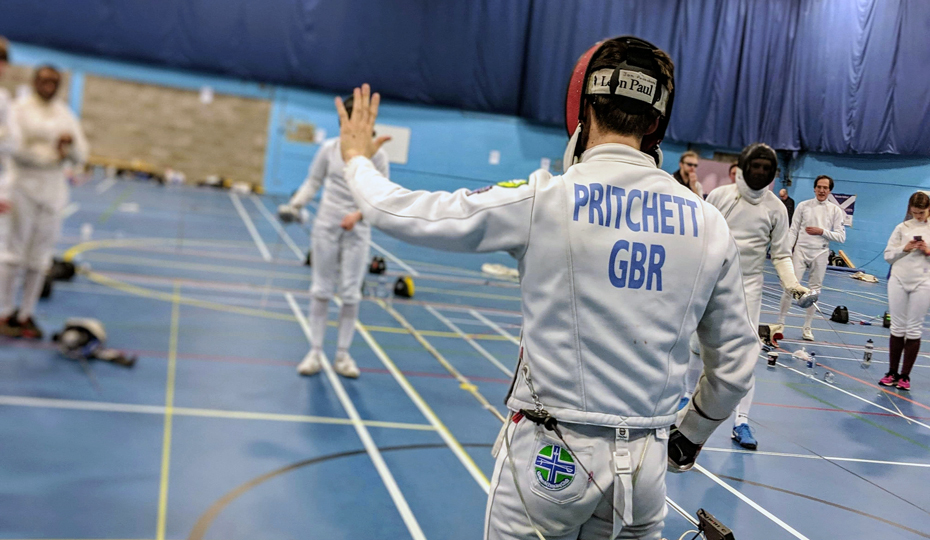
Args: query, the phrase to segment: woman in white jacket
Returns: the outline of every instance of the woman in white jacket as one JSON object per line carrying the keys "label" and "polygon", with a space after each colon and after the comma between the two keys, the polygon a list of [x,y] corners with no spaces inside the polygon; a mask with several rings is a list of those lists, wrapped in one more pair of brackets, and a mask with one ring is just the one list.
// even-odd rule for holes
{"label": "woman in white jacket", "polygon": [[[884,258],[891,266],[891,276],[888,282],[889,311],[891,316],[891,334],[889,342],[889,371],[878,383],[883,386],[894,386],[901,390],[910,390],[909,375],[919,353],[923,323],[930,304],[930,247],[923,238],[930,238],[930,225],[927,220],[930,215],[930,196],[918,190],[908,200],[908,218],[895,228],[884,252]],[[904,359],[903,366],[899,374],[898,367],[903,352]]]}

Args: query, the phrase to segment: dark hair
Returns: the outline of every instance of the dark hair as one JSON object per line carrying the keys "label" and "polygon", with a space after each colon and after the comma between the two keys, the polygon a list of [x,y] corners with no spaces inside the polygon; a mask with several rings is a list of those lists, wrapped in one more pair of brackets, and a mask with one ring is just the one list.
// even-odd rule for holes
{"label": "dark hair", "polygon": [[[642,138],[661,114],[650,105],[644,114],[633,114],[627,113],[615,106],[615,96],[597,95],[588,97],[587,101],[591,106],[594,117],[599,125],[606,131],[622,135],[629,135]],[[605,68],[613,68],[625,60],[628,46],[625,38],[614,38],[604,42],[591,60],[589,72]],[[673,82],[674,66],[669,56],[663,51],[659,49],[654,49],[654,56],[663,74],[668,80],[669,91],[673,91]]]}
{"label": "dark hair", "polygon": [[834,186],[834,181],[830,176],[826,175],[820,175],[818,176],[817,176],[814,182],[815,189],[817,185],[819,180],[823,179],[827,179],[829,182],[829,188],[832,193]]}
{"label": "dark hair", "polygon": [[56,75],[60,80],[61,76],[60,72],[55,66],[48,64],[44,64],[35,68],[34,74],[34,78],[38,78],[39,74],[44,71],[50,71]]}
{"label": "dark hair", "polygon": [[0,36],[0,62],[9,62],[9,43],[4,37]]}
{"label": "dark hair", "polygon": [[925,209],[930,208],[930,196],[926,193],[922,191],[917,191],[909,197],[908,205],[908,209],[913,208],[921,209]]}
{"label": "dark hair", "polygon": [[738,164],[736,163],[732,163],[729,168],[728,171],[728,173],[732,171],[734,168],[738,168]]}

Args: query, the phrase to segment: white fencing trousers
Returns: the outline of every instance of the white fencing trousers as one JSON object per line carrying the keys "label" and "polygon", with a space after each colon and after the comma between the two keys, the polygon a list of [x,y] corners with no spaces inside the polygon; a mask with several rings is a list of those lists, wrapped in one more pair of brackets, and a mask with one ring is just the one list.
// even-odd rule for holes
{"label": "white fencing trousers", "polygon": [[[753,328],[758,329],[761,314],[762,298],[764,275],[760,273],[749,276],[744,276],[743,280],[744,292],[746,299],[748,312]],[[689,345],[692,353],[689,359],[689,364],[687,374],[686,389],[687,393],[693,393],[697,385],[700,375],[703,371],[703,365],[700,355],[700,346],[696,332],[690,338]],[[736,409],[735,425],[746,423],[753,400],[755,379],[748,393],[740,401]]]}
{"label": "white fencing trousers", "polygon": [[357,223],[350,232],[345,230],[337,223],[327,223],[317,219],[314,223],[312,234],[312,260],[313,280],[310,293],[312,297],[320,299],[331,299],[338,287],[338,294],[344,303],[357,304],[361,299],[361,289],[369,257],[371,230],[367,224]]}
{"label": "white fencing trousers", "polygon": [[[510,438],[516,477],[511,467],[506,445],[502,445],[498,454],[490,488],[485,525],[485,540],[538,540],[527,516],[527,511],[546,540],[584,540],[633,539],[660,540],[666,514],[667,429],[653,430],[621,430],[629,435],[627,441],[619,440],[617,429],[576,424],[559,424],[563,435],[577,457],[573,458],[556,435],[524,418],[515,424],[509,420],[503,436]],[[606,494],[606,498],[587,477],[579,462],[583,463]],[[611,501],[624,520],[615,515],[610,506]],[[518,484],[526,504],[525,509],[516,488]]]}
{"label": "white fencing trousers", "polygon": [[59,213],[46,206],[37,203],[14,188],[11,199],[12,204],[10,228],[6,243],[7,249],[6,257],[9,263],[44,273],[49,268],[61,227],[61,218]]}
{"label": "white fencing trousers", "polygon": [[[829,252],[824,252],[815,257],[808,257],[802,249],[795,249],[792,257],[792,261],[795,274],[800,282],[805,271],[809,271],[807,287],[811,289],[821,290],[829,258]],[[788,292],[784,292],[781,299],[778,323],[783,325],[792,300],[792,298]],[[804,328],[810,328],[815,312],[815,306],[811,306],[806,309],[805,316]]]}
{"label": "white fencing trousers", "polygon": [[891,325],[890,332],[892,336],[903,337],[907,339],[921,339],[924,319],[930,306],[930,280],[925,280],[911,287],[906,287],[896,276],[892,275],[888,282],[889,313],[891,318]]}

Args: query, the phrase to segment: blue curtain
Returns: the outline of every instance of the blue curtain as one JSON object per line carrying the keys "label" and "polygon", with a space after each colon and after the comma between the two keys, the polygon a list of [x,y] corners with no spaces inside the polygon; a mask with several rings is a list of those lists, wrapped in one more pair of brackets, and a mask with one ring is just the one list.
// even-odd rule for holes
{"label": "blue curtain", "polygon": [[621,0],[476,0],[468,2],[433,2],[426,0],[164,0],[141,2],[114,0],[4,0],[0,5],[0,33],[17,40],[71,50],[266,81],[343,92],[365,80],[390,98],[474,110],[518,115],[547,124],[564,124],[564,93],[574,60],[596,40],[623,34],[637,35],[668,51],[676,65],[677,97],[668,139],[734,148],[762,140],[780,149],[848,153],[930,154],[930,98],[930,0]]}
{"label": "blue curtain", "polygon": [[387,2],[368,0],[167,0],[128,2],[120,0],[3,0],[0,4],[0,32],[11,39],[68,50],[224,74],[244,78],[344,92],[366,81],[387,97],[416,102],[516,115],[518,110],[530,0],[474,0],[467,2],[434,2],[423,0],[394,0]]}
{"label": "blue curtain", "polygon": [[667,51],[676,64],[677,98],[667,137],[671,140],[737,148],[760,140],[780,149],[848,153],[930,154],[930,60],[930,2],[923,0],[848,0],[836,3],[822,0],[710,1],[652,0],[637,2],[592,2],[584,0],[537,0],[533,3],[521,115],[548,123],[564,123],[564,92],[572,66],[580,54],[596,40],[630,33],[648,40]]}

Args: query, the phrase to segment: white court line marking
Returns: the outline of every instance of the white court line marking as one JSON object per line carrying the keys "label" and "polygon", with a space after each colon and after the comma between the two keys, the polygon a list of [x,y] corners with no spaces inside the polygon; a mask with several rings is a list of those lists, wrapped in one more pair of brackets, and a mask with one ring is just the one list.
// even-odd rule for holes
{"label": "white court line marking", "polygon": [[294,242],[291,238],[284,230],[280,223],[274,217],[257,196],[253,194],[250,198],[258,209],[279,235],[300,261],[305,261],[306,255]]}
{"label": "white court line marking", "polygon": [[413,387],[408,380],[362,324],[357,320],[355,325],[358,332],[368,344],[382,363],[432,426],[439,434],[443,440],[456,456],[472,477],[487,494],[489,492],[490,482],[459,442],[451,433],[421,396]]}
{"label": "white court line marking", "polygon": [[[847,391],[834,385],[825,382],[817,378],[810,378],[804,373],[790,366],[782,366],[787,369],[796,373],[809,381],[813,381],[834,389],[880,409],[886,412],[902,418],[906,420],[917,424],[930,430],[930,425],[908,417],[896,411],[889,409],[874,402]],[[829,368],[821,365],[822,367]]]}
{"label": "white court line marking", "polygon": [[[420,273],[411,267],[402,260],[378,244],[374,240],[370,240],[370,246],[380,252],[384,256],[394,262],[414,277],[420,276]],[[315,211],[316,206],[313,202],[308,205],[315,210],[311,210],[316,216]]]}
{"label": "white court line marking", "polygon": [[370,245],[381,253],[386,257],[392,261],[396,263],[413,276],[416,277],[420,275],[419,272],[414,269],[397,257],[375,242],[371,239]]}
{"label": "white court line marking", "polygon": [[[384,460],[342,384],[325,355],[322,355],[321,362],[326,375],[344,409],[350,418],[357,433],[408,529],[414,540],[425,540],[425,536]],[[290,293],[286,293],[285,296],[306,337],[309,341],[311,333],[308,321]]]}
{"label": "white court line marking", "polygon": [[270,262],[272,259],[270,252],[256,229],[254,224],[241,203],[238,197],[235,193],[230,192],[229,195],[232,202],[245,225],[254,242],[259,250],[263,258],[266,262]]}
{"label": "white court line marking", "polygon": [[65,220],[75,213],[80,209],[80,203],[72,202],[66,206],[62,211],[60,216],[62,220]]}
{"label": "white court line marking", "polygon": [[699,464],[695,463],[694,468],[728,491],[766,517],[792,535],[800,540],[811,540],[793,528],[751,499],[720,479],[720,478],[708,471]]}
{"label": "white court line marking", "polygon": [[790,453],[770,452],[754,450],[746,450],[727,448],[712,448],[704,446],[703,451],[739,454],[772,456],[777,457],[784,457],[813,460],[824,460],[846,462],[874,464],[926,468],[930,468],[930,463],[906,462],[875,460],[859,458],[852,458],[829,456],[822,456],[807,454],[798,454]]}
{"label": "white court line marking", "polygon": [[[816,358],[820,359],[822,358],[854,363],[861,364],[863,360],[854,358],[835,356],[822,354],[818,353]],[[885,360],[877,359],[873,358],[871,362],[874,364],[889,364],[889,360]],[[926,365],[920,364],[915,363],[913,367],[916,368],[930,368],[930,366]],[[780,343],[786,340],[780,340],[779,343]]]}
{"label": "white court line marking", "polygon": [[472,309],[469,313],[484,324],[488,326],[507,339],[518,346],[520,345],[520,341],[512,335],[504,330],[499,326],[476,311]]}
{"label": "white court line marking", "polygon": [[509,369],[470,337],[465,334],[462,330],[432,307],[430,306],[425,306],[426,310],[432,314],[449,328],[457,334],[503,373],[511,377],[514,373],[514,369]]}
{"label": "white court line marking", "polygon": [[[4,395],[0,397],[0,405],[39,408],[144,414],[164,415],[167,407],[158,406],[62,399]],[[173,408],[173,415],[180,416],[274,421],[283,422],[352,425],[352,421],[348,419],[305,415],[297,415],[190,408]],[[363,421],[367,426],[426,431],[434,431],[430,425],[376,421]]]}
{"label": "white court line marking", "polygon": [[113,178],[106,178],[98,184],[95,188],[97,194],[101,194],[107,191],[111,188],[116,184],[116,180]]}
{"label": "white court line marking", "polygon": [[[806,346],[815,346],[820,347],[835,348],[857,353],[865,350],[865,347],[856,345],[835,344],[815,341],[811,342],[793,338],[785,338],[779,341],[779,342],[799,344]],[[918,355],[919,358],[930,358],[930,354],[923,352]],[[861,361],[861,359],[847,357],[848,360]],[[884,338],[884,336],[877,335],[872,337]],[[842,358],[840,357],[833,357],[823,356],[827,358]],[[875,352],[888,352],[885,350]],[[915,363],[915,367],[919,365]],[[882,362],[887,363],[887,361],[883,361]],[[921,366],[925,367],[929,366]]]}
{"label": "white court line marking", "polygon": [[[358,332],[373,350],[379,359],[430,423],[487,495],[490,489],[490,482],[466,451],[420,395],[412,386],[399,369],[362,324],[357,319],[355,325]],[[473,309],[468,309],[469,313],[497,331],[502,335],[519,345],[519,341],[491,321],[482,316]],[[682,507],[666,496],[667,503],[682,516],[694,525],[698,524],[697,520],[685,511]],[[307,324],[298,307],[294,313],[299,313],[298,318],[302,325]],[[288,292],[289,302],[294,310],[295,304],[292,296]],[[335,302],[341,306],[341,301],[335,297]],[[405,266],[398,258],[400,265]],[[418,276],[415,271],[410,272]]]}

